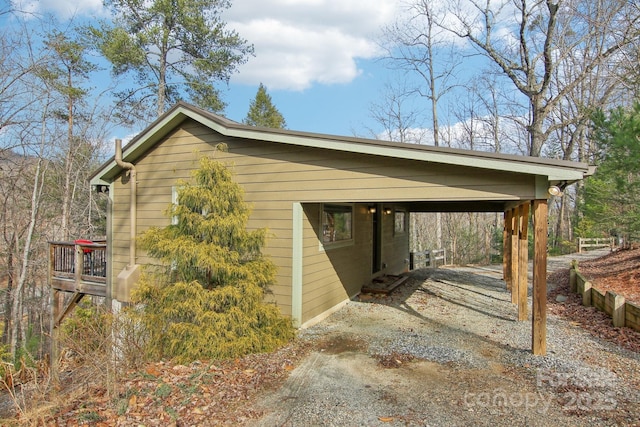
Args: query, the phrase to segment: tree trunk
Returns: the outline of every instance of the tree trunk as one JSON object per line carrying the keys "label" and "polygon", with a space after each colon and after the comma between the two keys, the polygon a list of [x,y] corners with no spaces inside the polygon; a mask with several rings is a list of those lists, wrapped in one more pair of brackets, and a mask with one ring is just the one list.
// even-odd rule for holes
{"label": "tree trunk", "polygon": [[14,260],[15,240],[14,235],[12,235],[9,243],[7,259],[7,268],[8,276],[6,294],[4,306],[4,320],[2,340],[4,344],[9,344],[9,335],[11,330],[12,320],[11,311],[13,295],[14,273]]}
{"label": "tree trunk", "polygon": [[[35,170],[33,188],[31,198],[29,222],[22,252],[22,256],[21,263],[19,267],[20,271],[19,278],[13,291],[13,296],[11,311],[12,323],[11,328],[10,349],[11,353],[15,358],[18,342],[18,334],[22,312],[22,296],[24,287],[26,283],[29,269],[31,246],[38,215],[44,183],[43,158],[45,141],[44,128],[43,130],[40,153]],[[44,117],[46,117],[46,110],[43,114],[43,128],[44,126]]]}

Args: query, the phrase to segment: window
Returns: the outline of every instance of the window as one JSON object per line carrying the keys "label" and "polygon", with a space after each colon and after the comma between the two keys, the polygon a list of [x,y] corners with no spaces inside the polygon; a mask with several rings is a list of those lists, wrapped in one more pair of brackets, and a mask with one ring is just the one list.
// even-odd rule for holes
{"label": "window", "polygon": [[395,211],[394,218],[394,233],[397,234],[404,234],[406,231],[406,216],[407,216],[405,211]]}
{"label": "window", "polygon": [[353,211],[352,205],[343,205],[325,204],[323,205],[322,218],[322,242],[323,244],[348,241],[352,239]]}

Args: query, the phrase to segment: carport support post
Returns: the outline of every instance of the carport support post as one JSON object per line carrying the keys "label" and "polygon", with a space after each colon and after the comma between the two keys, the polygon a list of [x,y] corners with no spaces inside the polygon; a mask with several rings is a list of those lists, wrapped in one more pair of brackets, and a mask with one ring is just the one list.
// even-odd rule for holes
{"label": "carport support post", "polygon": [[519,206],[519,229],[518,233],[519,237],[518,260],[518,280],[517,284],[518,300],[518,321],[526,321],[528,318],[527,305],[528,301],[527,297],[528,285],[528,231],[529,203],[525,203]]}
{"label": "carport support post", "polygon": [[546,308],[547,286],[546,278],[547,266],[548,205],[546,199],[533,200],[534,243],[533,278],[533,297],[532,320],[532,352],[536,355],[546,355]]}

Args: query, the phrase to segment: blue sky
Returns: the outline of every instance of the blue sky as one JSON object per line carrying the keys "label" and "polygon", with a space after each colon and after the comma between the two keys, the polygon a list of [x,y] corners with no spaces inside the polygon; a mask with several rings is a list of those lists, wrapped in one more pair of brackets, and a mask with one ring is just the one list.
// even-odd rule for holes
{"label": "blue sky", "polygon": [[[362,73],[348,82],[327,84],[317,82],[302,90],[271,90],[266,82],[265,84],[273,102],[284,116],[289,129],[341,135],[372,137],[371,130],[379,131],[380,126],[371,119],[369,112],[370,105],[379,95],[384,82],[388,77],[388,73],[383,64],[375,60],[359,60],[358,66]],[[226,111],[227,117],[240,122],[246,116],[250,103],[256,95],[258,85],[250,83],[232,83],[226,97],[228,104]]]}
{"label": "blue sky", "polygon": [[[275,105],[285,117],[289,129],[342,135],[372,136],[372,130],[379,131],[380,127],[370,118],[369,107],[380,95],[390,73],[378,59],[383,54],[378,44],[380,29],[398,17],[399,0],[234,0],[230,9],[225,12],[224,18],[228,25],[255,47],[255,55],[232,78],[228,89],[223,89],[224,99],[228,106],[224,114],[232,120],[241,121],[245,116],[260,83],[265,85]],[[13,5],[23,10],[38,14],[52,14],[61,21],[70,19],[81,20],[108,16],[99,0],[14,0]]]}

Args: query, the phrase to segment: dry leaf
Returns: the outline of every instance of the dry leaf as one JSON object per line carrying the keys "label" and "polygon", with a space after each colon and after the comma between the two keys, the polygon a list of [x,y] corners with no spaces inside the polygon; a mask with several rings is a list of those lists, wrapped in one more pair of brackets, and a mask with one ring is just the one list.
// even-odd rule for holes
{"label": "dry leaf", "polygon": [[387,422],[391,422],[395,419],[392,417],[378,417],[379,421],[387,423]]}
{"label": "dry leaf", "polygon": [[152,376],[157,377],[161,375],[161,372],[153,365],[151,365],[146,368],[146,373]]}

